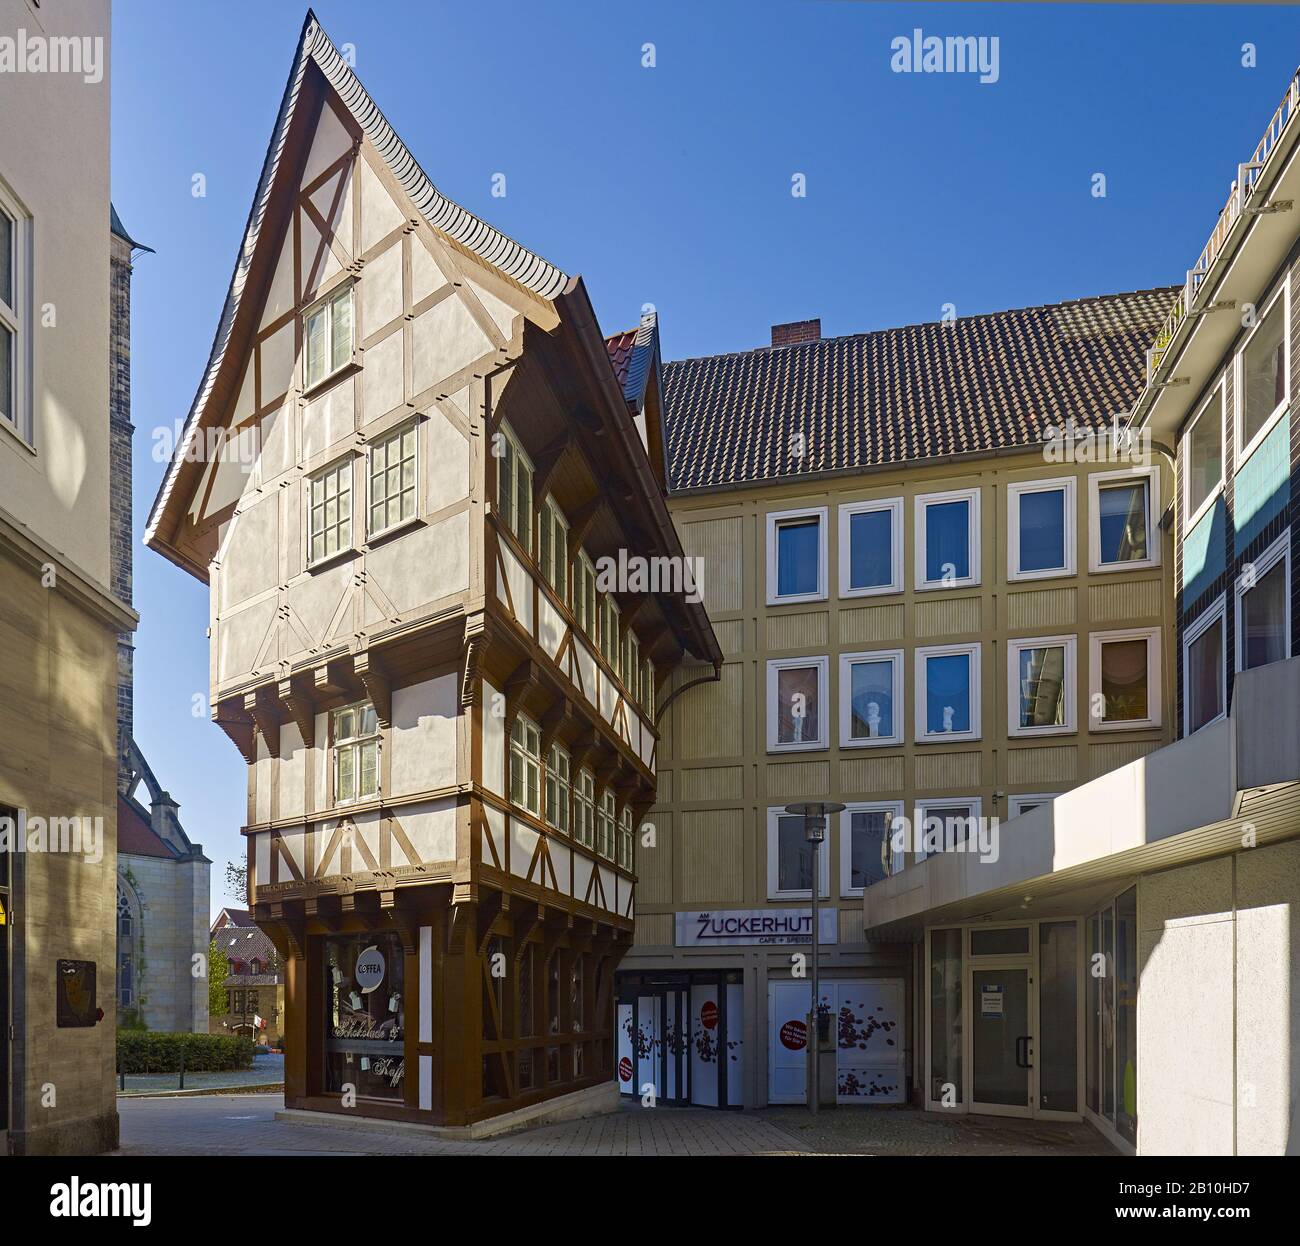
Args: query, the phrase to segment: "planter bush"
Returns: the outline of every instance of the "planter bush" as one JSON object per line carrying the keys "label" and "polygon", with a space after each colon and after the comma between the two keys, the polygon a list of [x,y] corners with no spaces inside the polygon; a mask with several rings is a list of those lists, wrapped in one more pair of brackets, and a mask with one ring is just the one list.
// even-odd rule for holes
{"label": "planter bush", "polygon": [[251,1039],[232,1035],[120,1031],[117,1035],[117,1051],[118,1069],[128,1074],[161,1073],[179,1072],[183,1051],[185,1071],[226,1071],[252,1068],[254,1045]]}

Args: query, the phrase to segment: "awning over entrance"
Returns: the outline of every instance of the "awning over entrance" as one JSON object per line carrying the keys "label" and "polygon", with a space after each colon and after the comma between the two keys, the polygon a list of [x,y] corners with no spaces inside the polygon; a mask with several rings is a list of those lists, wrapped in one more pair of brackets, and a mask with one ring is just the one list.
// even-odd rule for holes
{"label": "awning over entrance", "polygon": [[1037,918],[1082,911],[1090,899],[1109,893],[1119,879],[1226,853],[1252,843],[1261,845],[1300,834],[1300,658],[1238,674],[1231,713],[1187,738],[1096,779],[999,826],[991,851],[981,856],[973,840],[952,851],[938,852],[865,890],[864,928],[871,939],[916,939],[926,925],[954,921]]}

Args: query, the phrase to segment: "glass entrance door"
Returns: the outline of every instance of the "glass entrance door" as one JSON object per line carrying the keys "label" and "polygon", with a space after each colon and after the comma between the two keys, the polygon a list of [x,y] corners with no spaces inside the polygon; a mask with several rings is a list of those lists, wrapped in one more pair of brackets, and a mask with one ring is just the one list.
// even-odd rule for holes
{"label": "glass entrance door", "polygon": [[1031,1080],[1033,1041],[1030,1024],[1030,973],[1027,965],[1022,967],[980,968],[971,971],[972,1110],[998,1114],[1030,1115]]}

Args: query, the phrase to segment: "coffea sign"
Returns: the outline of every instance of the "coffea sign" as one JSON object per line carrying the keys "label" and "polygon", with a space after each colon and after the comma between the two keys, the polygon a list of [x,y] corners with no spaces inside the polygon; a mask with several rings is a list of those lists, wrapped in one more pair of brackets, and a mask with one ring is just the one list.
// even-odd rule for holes
{"label": "coffea sign", "polygon": [[[678,911],[675,915],[675,944],[680,947],[695,947],[725,945],[783,945],[811,943],[811,909],[769,908],[753,910]],[[837,943],[836,913],[832,908],[819,911],[819,944]]]}

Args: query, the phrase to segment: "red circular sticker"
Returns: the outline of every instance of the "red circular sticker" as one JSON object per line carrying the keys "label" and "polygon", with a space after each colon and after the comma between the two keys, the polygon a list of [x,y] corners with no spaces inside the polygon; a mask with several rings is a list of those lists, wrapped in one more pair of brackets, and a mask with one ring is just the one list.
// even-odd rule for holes
{"label": "red circular sticker", "polygon": [[717,1004],[711,1000],[702,1003],[700,1013],[701,1025],[706,1029],[711,1030],[716,1028],[719,1016]]}
{"label": "red circular sticker", "polygon": [[633,1071],[633,1067],[631,1059],[625,1056],[620,1059],[618,1069],[621,1081],[628,1082],[632,1081]]}
{"label": "red circular sticker", "polygon": [[807,1027],[805,1022],[798,1020],[792,1020],[785,1023],[780,1030],[780,1040],[783,1046],[790,1050],[796,1051],[804,1049],[807,1044]]}

